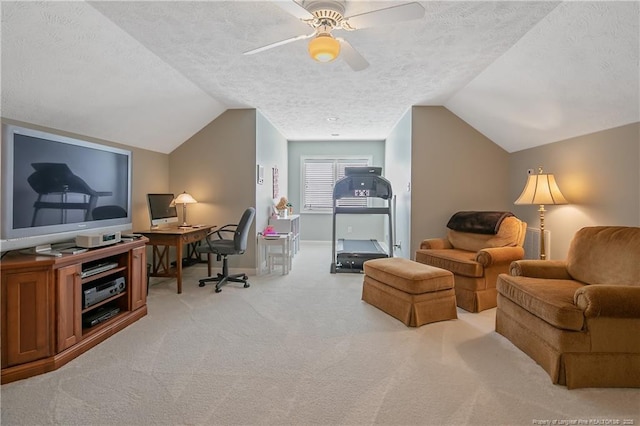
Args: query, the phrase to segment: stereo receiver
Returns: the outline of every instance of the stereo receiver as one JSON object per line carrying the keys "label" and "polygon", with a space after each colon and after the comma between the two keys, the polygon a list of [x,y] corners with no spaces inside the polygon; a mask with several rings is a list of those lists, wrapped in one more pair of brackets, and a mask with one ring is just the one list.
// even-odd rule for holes
{"label": "stereo receiver", "polygon": [[98,284],[83,291],[83,308],[85,309],[98,303],[108,298],[121,293],[125,290],[126,286],[124,277],[119,277],[115,279],[107,282]]}

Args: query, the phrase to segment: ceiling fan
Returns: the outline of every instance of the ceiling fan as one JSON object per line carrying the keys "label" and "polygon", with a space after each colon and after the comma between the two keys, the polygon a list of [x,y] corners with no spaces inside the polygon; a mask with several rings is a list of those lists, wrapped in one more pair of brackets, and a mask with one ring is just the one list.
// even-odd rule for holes
{"label": "ceiling fan", "polygon": [[354,71],[359,71],[369,67],[369,62],[343,38],[335,37],[330,33],[334,30],[343,30],[350,31],[403,21],[422,18],[425,12],[424,7],[416,2],[402,4],[351,16],[345,18],[345,0],[303,0],[299,3],[293,0],[280,0],[273,2],[287,12],[309,25],[314,31],[309,34],[305,34],[286,39],[244,52],[245,55],[253,54],[293,42],[312,38],[308,45],[308,50],[311,57],[320,62],[330,62],[340,55]]}

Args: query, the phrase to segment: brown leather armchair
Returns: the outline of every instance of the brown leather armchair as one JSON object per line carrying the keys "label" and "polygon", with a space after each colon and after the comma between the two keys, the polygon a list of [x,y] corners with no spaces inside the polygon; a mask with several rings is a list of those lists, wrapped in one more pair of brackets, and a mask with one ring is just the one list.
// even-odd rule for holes
{"label": "brown leather armchair", "polygon": [[447,238],[432,238],[423,240],[415,255],[415,261],[451,271],[454,275],[456,300],[457,306],[470,312],[477,312],[496,307],[496,281],[499,274],[507,272],[511,261],[523,259],[524,255],[523,247],[527,224],[508,212],[459,212],[454,214],[447,225]]}
{"label": "brown leather armchair", "polygon": [[500,274],[497,284],[496,330],[537,362],[549,375],[553,383],[565,385],[569,388],[592,387],[640,387],[640,227],[599,226],[583,228],[576,233],[570,245],[566,261],[523,260],[512,263],[509,274]]}

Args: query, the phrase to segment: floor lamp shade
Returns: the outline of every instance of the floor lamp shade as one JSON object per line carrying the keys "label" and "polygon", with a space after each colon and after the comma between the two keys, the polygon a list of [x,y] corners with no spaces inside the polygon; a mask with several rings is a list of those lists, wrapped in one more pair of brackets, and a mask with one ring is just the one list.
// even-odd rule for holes
{"label": "floor lamp shade", "polygon": [[544,205],[568,204],[568,202],[561,192],[557,184],[553,174],[544,174],[541,166],[538,174],[533,174],[529,175],[524,189],[514,204],[519,205],[539,205],[540,225],[540,259],[546,259],[544,236],[544,214],[545,210]]}
{"label": "floor lamp shade", "polygon": [[[516,205],[532,205],[567,204],[568,202],[561,192],[557,184],[553,174],[548,174],[541,173],[528,176],[527,182],[521,194],[515,202]],[[543,172],[541,168],[539,172]]]}
{"label": "floor lamp shade", "polygon": [[197,201],[189,194],[185,192],[182,192],[184,193],[178,195],[174,200],[173,202],[176,204],[182,204],[183,206],[183,224],[180,226],[189,226],[187,220],[186,212],[186,208],[187,204],[197,203]]}

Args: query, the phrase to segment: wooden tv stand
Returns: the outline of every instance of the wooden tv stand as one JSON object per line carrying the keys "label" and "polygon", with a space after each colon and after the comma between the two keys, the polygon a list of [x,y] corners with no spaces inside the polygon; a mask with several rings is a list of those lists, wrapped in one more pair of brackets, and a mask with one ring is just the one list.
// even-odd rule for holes
{"label": "wooden tv stand", "polygon": [[[1,261],[1,368],[1,384],[7,383],[55,370],[147,314],[146,237],[130,242],[123,242],[77,254],[65,254],[61,257],[36,256],[10,252]],[[125,290],[84,309],[83,294],[84,290],[120,278],[125,278]],[[92,326],[87,326],[83,321],[93,314],[116,307],[120,311],[112,317]],[[83,271],[93,265],[106,262],[118,265],[106,271],[83,277]]]}

